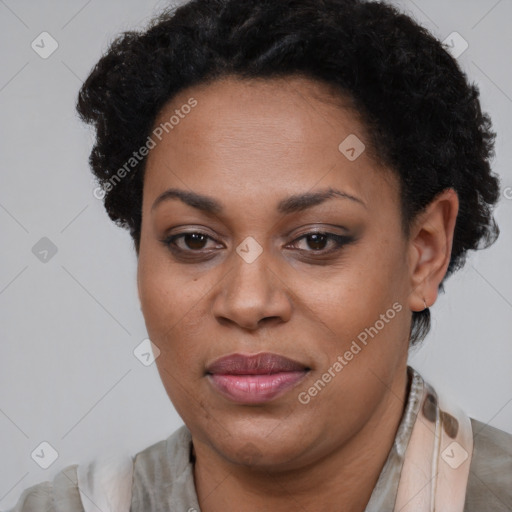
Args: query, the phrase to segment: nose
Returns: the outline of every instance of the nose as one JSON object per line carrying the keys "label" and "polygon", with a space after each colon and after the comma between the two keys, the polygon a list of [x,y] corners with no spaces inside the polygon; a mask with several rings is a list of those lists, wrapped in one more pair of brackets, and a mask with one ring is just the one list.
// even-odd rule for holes
{"label": "nose", "polygon": [[245,261],[237,254],[233,254],[233,266],[215,297],[213,305],[213,314],[218,321],[223,324],[235,324],[246,330],[256,330],[264,324],[287,322],[291,317],[292,305],[286,284],[270,267],[264,251],[256,260],[249,263]]}

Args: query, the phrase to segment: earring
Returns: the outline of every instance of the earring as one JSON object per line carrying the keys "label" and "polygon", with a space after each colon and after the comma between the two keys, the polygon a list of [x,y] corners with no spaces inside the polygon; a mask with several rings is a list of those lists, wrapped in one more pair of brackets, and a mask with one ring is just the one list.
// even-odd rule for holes
{"label": "earring", "polygon": [[424,309],[428,309],[428,307],[426,303],[425,298],[423,298],[424,305]]}

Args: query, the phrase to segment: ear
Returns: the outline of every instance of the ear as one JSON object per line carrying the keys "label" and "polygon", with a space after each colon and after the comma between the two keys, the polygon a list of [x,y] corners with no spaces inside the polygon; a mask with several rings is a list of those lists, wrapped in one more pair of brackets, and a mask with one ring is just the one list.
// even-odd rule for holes
{"label": "ear", "polygon": [[459,207],[459,201],[456,192],[452,189],[447,189],[439,194],[418,216],[413,225],[410,233],[408,254],[409,258],[410,278],[409,310],[414,311],[421,311],[430,306],[436,301],[440,284],[446,273],[450,261],[455,225]]}

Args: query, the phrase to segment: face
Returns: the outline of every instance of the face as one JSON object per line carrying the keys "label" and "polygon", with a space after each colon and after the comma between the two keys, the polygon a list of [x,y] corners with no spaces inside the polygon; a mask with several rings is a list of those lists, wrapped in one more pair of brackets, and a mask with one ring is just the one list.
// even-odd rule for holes
{"label": "face", "polygon": [[148,157],[144,181],[142,231],[138,267],[139,296],[150,340],[161,350],[156,362],[166,390],[197,444],[229,462],[242,463],[251,455],[251,463],[284,468],[308,464],[340,446],[383,411],[384,404],[406,363],[410,316],[407,301],[410,289],[406,242],[401,227],[397,178],[375,164],[357,140],[365,142],[364,130],[353,111],[336,105],[323,85],[300,77],[262,81],[243,81],[229,78],[183,91],[161,110],[154,129],[167,122],[167,129],[160,129]]}

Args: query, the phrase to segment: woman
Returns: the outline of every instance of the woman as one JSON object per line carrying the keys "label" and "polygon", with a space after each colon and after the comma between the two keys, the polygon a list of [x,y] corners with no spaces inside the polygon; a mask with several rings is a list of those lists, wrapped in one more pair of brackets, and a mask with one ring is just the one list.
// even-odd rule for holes
{"label": "woman", "polygon": [[463,265],[467,251],[490,245],[499,233],[491,215],[499,195],[499,184],[489,165],[495,139],[488,116],[481,112],[478,92],[445,49],[431,34],[391,6],[357,0],[195,0],[156,19],[148,31],[124,33],[97,64],[79,93],[78,110],[83,120],[94,125],[98,136],[90,158],[109,217],[132,234],[138,258],[138,292],[149,336],[160,352],[156,360],[165,389],[186,425],[166,439],[131,457],[65,468],[54,480],[25,490],[15,510],[216,511],[222,510],[417,511],[503,511],[512,509],[512,436],[470,418],[444,399],[407,363],[408,347],[421,341],[429,330],[429,310],[448,276]]}

